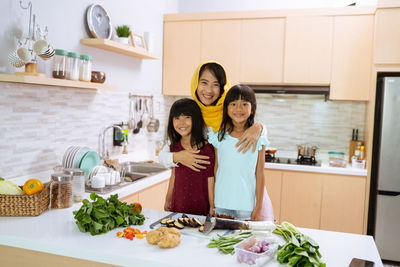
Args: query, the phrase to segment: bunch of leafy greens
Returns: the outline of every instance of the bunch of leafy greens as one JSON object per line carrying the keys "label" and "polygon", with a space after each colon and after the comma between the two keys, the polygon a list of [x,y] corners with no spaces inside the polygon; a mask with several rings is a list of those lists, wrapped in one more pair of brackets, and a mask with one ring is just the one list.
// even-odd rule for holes
{"label": "bunch of leafy greens", "polygon": [[283,222],[282,224],[277,226],[273,233],[280,235],[284,238],[287,243],[284,245],[278,247],[277,258],[278,262],[282,264],[286,263],[286,266],[294,266],[298,267],[305,266],[313,266],[324,267],[327,265],[320,261],[321,255],[319,251],[319,245],[313,240],[309,237],[304,235],[300,232],[291,224],[287,222]]}
{"label": "bunch of leafy greens", "polygon": [[91,235],[96,235],[108,232],[110,230],[119,227],[126,227],[130,225],[142,225],[145,219],[144,215],[138,210],[134,211],[135,205],[131,204],[129,205],[125,202],[118,201],[118,194],[112,195],[106,200],[92,192],[89,198],[94,201],[91,202],[85,198],[82,202],[83,204],[79,210],[73,212],[78,227],[81,232],[90,232]]}

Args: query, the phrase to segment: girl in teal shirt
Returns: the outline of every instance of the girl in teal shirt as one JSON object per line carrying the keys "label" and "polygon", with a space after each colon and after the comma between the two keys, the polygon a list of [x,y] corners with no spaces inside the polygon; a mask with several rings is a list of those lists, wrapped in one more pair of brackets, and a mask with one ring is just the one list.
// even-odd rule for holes
{"label": "girl in teal shirt", "polygon": [[269,143],[265,136],[260,136],[257,143],[255,152],[249,150],[245,153],[236,153],[235,145],[239,139],[247,129],[253,125],[256,111],[256,99],[253,90],[247,86],[241,85],[236,85],[229,90],[226,96],[223,107],[223,116],[221,126],[219,131],[215,133],[209,132],[209,142],[215,147],[215,168],[216,172],[215,191],[215,207],[214,211],[217,216],[245,220],[265,220],[265,216],[263,216],[263,201],[267,196],[267,213],[272,214],[272,206],[265,188],[264,179],[265,148]]}

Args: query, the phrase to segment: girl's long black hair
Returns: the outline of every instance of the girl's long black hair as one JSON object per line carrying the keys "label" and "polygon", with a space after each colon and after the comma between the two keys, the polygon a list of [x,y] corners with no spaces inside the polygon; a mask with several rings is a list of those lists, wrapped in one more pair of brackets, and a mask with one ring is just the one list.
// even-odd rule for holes
{"label": "girl's long black hair", "polygon": [[207,129],[200,109],[196,102],[193,99],[184,98],[176,101],[171,107],[168,121],[167,132],[168,137],[171,143],[171,148],[175,148],[177,144],[181,139],[181,135],[174,129],[173,118],[177,118],[182,115],[186,116],[190,116],[192,119],[192,123],[191,138],[190,142],[192,147],[197,147],[197,149],[203,148],[206,142],[206,133]]}
{"label": "girl's long black hair", "polygon": [[[221,97],[224,92],[224,88],[227,80],[224,68],[220,65],[216,63],[207,63],[201,66],[199,73],[199,78],[198,76],[199,80],[202,74],[205,70],[208,70],[213,73],[217,80],[219,84],[220,90],[219,96],[212,104],[212,105],[216,105],[218,101]],[[199,98],[197,94],[197,91],[196,89],[196,93],[198,100]]]}
{"label": "girl's long black hair", "polygon": [[224,101],[223,110],[223,116],[218,136],[219,141],[222,141],[227,131],[230,132],[233,130],[233,126],[232,119],[228,115],[228,105],[232,102],[240,99],[251,103],[251,114],[247,120],[245,125],[245,129],[249,128],[254,124],[254,120],[256,112],[256,98],[253,90],[249,87],[245,85],[240,85],[240,84],[232,87],[227,93]]}

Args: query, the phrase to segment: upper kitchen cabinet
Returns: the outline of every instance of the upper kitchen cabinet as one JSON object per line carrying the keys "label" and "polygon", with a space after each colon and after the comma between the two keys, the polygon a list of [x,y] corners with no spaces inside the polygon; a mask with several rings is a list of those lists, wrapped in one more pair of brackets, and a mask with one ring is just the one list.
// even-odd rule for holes
{"label": "upper kitchen cabinet", "polygon": [[247,19],[242,21],[241,53],[240,76],[240,82],[245,83],[282,83],[284,45],[285,35],[285,18],[267,18],[265,19]]}
{"label": "upper kitchen cabinet", "polygon": [[360,15],[358,16],[335,16],[334,21],[333,50],[332,53],[332,67],[330,97],[331,100],[356,100],[365,101],[369,100],[369,93],[371,81],[373,46],[374,15]]}
{"label": "upper kitchen cabinet", "polygon": [[331,80],[331,61],[332,49],[333,27],[333,16],[313,16],[303,17],[295,16],[293,17],[287,17],[286,24],[285,56],[284,67],[284,83],[291,83],[320,84],[329,84]]}
{"label": "upper kitchen cabinet", "polygon": [[164,21],[164,42],[163,65],[163,95],[171,95],[190,96],[190,83],[192,75],[195,69],[201,62],[200,50],[201,40],[201,21],[170,21]]}
{"label": "upper kitchen cabinet", "polygon": [[[228,79],[232,85],[237,84],[239,80],[240,52],[240,44],[241,20],[208,20],[202,22],[201,47],[201,62],[212,60],[215,60],[223,65],[226,71]],[[194,68],[190,71],[193,72]]]}
{"label": "upper kitchen cabinet", "polygon": [[374,64],[400,64],[400,8],[391,8],[389,9],[378,9],[376,13],[375,26],[375,45]]}

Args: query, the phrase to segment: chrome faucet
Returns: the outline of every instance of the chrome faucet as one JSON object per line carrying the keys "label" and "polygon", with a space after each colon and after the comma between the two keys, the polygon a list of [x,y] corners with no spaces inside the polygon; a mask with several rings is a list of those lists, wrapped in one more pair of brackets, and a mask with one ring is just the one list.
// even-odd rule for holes
{"label": "chrome faucet", "polygon": [[125,133],[121,127],[117,125],[112,125],[103,129],[99,136],[99,142],[100,142],[99,146],[99,150],[100,158],[103,160],[108,159],[109,155],[108,156],[108,152],[105,147],[105,137],[107,130],[112,129],[110,128],[115,128],[117,129],[123,134],[124,140],[122,144],[125,146],[127,145],[127,142]]}

